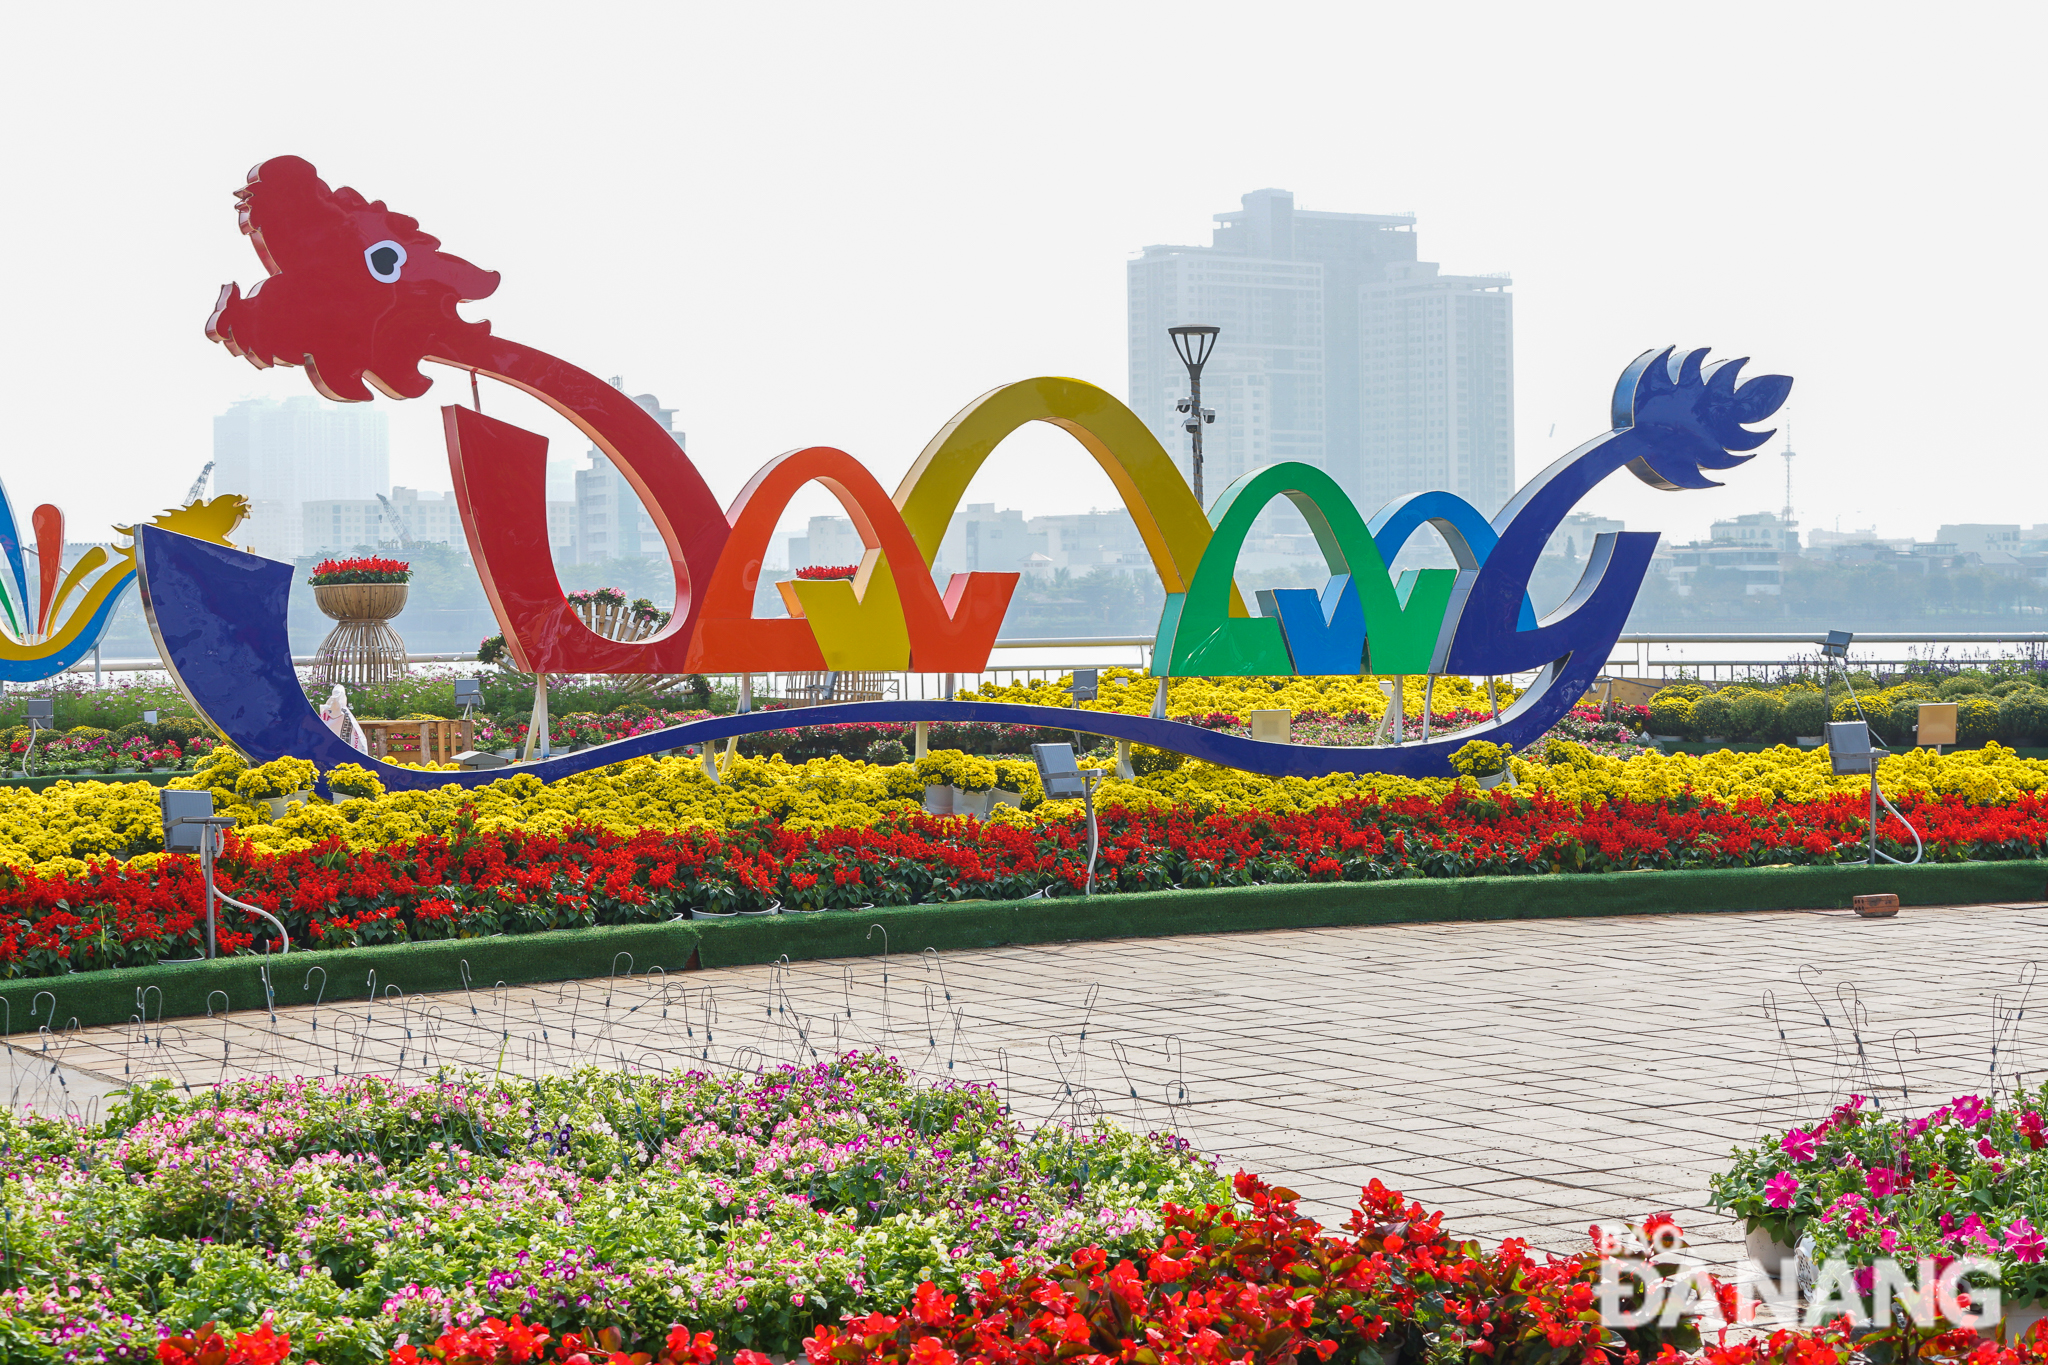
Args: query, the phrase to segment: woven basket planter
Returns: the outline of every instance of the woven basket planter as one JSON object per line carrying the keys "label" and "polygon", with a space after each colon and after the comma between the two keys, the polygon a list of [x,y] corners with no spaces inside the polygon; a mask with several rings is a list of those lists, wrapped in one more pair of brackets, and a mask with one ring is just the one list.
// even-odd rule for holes
{"label": "woven basket planter", "polygon": [[323,613],[339,622],[316,651],[312,680],[319,683],[363,684],[394,681],[406,673],[406,647],[401,637],[386,623],[401,613],[407,603],[408,585],[403,583],[359,583],[314,586],[315,601]]}

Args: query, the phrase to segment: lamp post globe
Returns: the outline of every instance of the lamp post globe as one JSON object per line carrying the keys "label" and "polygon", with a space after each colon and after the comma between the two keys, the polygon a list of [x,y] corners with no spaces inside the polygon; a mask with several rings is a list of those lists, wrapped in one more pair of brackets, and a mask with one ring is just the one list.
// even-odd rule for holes
{"label": "lamp post globe", "polygon": [[1183,427],[1191,436],[1191,487],[1198,504],[1203,504],[1203,425],[1214,422],[1214,412],[1201,404],[1201,372],[1215,346],[1220,328],[1201,324],[1169,327],[1168,334],[1189,375],[1190,395],[1176,404],[1176,410],[1185,415]]}

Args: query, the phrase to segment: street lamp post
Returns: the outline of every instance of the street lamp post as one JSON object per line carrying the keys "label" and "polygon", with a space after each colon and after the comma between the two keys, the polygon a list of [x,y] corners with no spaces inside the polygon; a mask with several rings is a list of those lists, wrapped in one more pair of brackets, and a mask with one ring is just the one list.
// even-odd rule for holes
{"label": "street lamp post", "polygon": [[1220,329],[1214,326],[1177,326],[1168,329],[1173,345],[1188,371],[1191,395],[1176,402],[1176,410],[1186,416],[1182,426],[1192,437],[1191,484],[1198,505],[1204,505],[1202,468],[1203,458],[1202,425],[1214,422],[1214,410],[1201,405],[1201,372],[1213,349]]}

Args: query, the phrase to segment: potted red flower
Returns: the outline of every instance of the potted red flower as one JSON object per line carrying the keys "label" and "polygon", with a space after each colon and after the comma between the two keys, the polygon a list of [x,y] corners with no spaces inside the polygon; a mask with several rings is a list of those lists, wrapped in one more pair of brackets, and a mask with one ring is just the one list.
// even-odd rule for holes
{"label": "potted red flower", "polygon": [[308,579],[321,612],[340,623],[321,645],[315,667],[319,682],[361,683],[391,680],[405,672],[405,648],[402,639],[386,623],[401,613],[407,603],[410,567],[408,562],[373,555],[324,560],[316,565]]}

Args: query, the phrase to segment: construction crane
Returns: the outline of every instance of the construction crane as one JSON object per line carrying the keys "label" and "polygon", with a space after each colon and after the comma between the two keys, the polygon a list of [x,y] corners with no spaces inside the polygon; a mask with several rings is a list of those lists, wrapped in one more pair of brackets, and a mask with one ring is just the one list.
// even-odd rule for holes
{"label": "construction crane", "polygon": [[205,494],[209,479],[215,467],[215,461],[209,460],[202,469],[189,490],[184,504],[189,505],[201,499]]}
{"label": "construction crane", "polygon": [[395,528],[401,549],[408,552],[416,548],[402,515],[395,509],[387,496],[381,493],[376,495],[383,508],[384,520]]}

